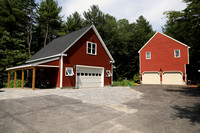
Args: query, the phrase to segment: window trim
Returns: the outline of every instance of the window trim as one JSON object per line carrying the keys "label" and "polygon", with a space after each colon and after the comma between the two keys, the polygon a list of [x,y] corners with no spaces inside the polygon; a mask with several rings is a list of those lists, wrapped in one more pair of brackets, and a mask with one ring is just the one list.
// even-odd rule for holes
{"label": "window trim", "polygon": [[[97,55],[97,43],[87,41],[86,53],[92,55]],[[91,53],[88,52],[88,43],[92,44],[91,45]],[[92,53],[93,48],[92,50],[92,48],[94,44],[95,46],[95,54]]]}
{"label": "window trim", "polygon": [[[174,51],[174,58],[180,58],[181,56],[181,54],[180,49],[175,49]],[[179,52],[179,56],[176,56],[176,52],[175,51],[178,50]]]}
{"label": "window trim", "polygon": [[[146,52],[146,59],[151,59],[151,52]],[[147,53],[150,53],[150,58],[147,58]]]}
{"label": "window trim", "polygon": [[106,70],[106,77],[111,77],[112,75],[110,70]]}
{"label": "window trim", "polygon": [[[65,76],[73,76],[74,75],[73,68],[71,67],[65,67]],[[70,74],[69,75],[67,69],[71,69],[72,73]]]}

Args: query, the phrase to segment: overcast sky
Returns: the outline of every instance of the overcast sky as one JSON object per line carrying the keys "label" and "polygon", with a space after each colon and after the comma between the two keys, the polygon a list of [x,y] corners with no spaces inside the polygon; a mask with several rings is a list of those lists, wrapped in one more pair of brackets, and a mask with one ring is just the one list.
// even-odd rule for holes
{"label": "overcast sky", "polygon": [[186,6],[187,5],[181,1],[183,0],[58,0],[59,6],[62,6],[62,10],[61,15],[65,15],[63,20],[67,20],[65,18],[76,11],[80,13],[82,15],[83,11],[87,11],[90,7],[92,5],[98,5],[100,9],[103,13],[107,13],[115,17],[116,17],[117,20],[125,18],[129,20],[130,23],[135,22],[137,18],[141,15],[143,15],[150,23],[153,27],[153,30],[159,31],[163,30],[160,28],[165,24],[166,20],[164,17],[163,13],[164,11],[175,10],[180,11],[178,10],[183,10]]}

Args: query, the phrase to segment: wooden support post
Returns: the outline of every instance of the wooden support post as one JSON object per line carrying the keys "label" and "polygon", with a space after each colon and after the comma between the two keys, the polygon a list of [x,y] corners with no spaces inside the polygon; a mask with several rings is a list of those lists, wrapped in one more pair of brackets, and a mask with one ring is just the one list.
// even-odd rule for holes
{"label": "wooden support post", "polygon": [[21,87],[23,90],[24,84],[24,70],[22,70],[22,78]]}
{"label": "wooden support post", "polygon": [[16,88],[16,84],[17,76],[17,72],[15,70],[14,81],[14,88]]}
{"label": "wooden support post", "polygon": [[33,70],[32,81],[32,90],[36,89],[35,88],[35,80],[36,68],[34,66]]}
{"label": "wooden support post", "polygon": [[10,85],[10,71],[8,71],[8,86],[7,86],[9,89]]}

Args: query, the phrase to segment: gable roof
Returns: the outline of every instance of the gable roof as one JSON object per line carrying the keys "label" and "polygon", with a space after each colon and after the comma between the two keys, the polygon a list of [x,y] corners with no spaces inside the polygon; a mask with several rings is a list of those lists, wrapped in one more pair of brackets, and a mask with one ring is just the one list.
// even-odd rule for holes
{"label": "gable roof", "polygon": [[104,48],[110,59],[114,62],[114,60],[111,55],[103,41],[99,34],[94,26],[95,25],[92,25],[88,26],[79,30],[72,32],[66,35],[60,37],[53,40],[45,47],[40,50],[34,55],[29,59],[25,62],[28,63],[29,63],[33,62],[50,58],[55,57],[61,56],[62,55],[74,44],[86,33],[92,28],[96,34],[98,38],[102,44]]}
{"label": "gable roof", "polygon": [[138,52],[139,54],[141,50],[154,38],[158,33],[174,41],[175,41],[180,44],[189,48],[191,48],[189,46],[171,37],[163,33],[157,31],[147,42]]}

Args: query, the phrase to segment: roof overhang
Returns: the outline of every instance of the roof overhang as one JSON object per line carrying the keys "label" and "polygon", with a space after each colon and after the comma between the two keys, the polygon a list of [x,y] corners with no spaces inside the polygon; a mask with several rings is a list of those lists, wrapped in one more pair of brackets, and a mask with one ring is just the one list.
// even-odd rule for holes
{"label": "roof overhang", "polygon": [[44,67],[55,68],[59,68],[59,66],[55,65],[43,65],[41,64],[45,63],[57,60],[60,58],[58,57],[56,58],[55,58],[47,60],[34,63],[26,64],[18,66],[12,67],[6,69],[7,71],[18,70],[23,70],[32,69],[34,67],[39,67],[37,68],[41,67],[39,68]]}

